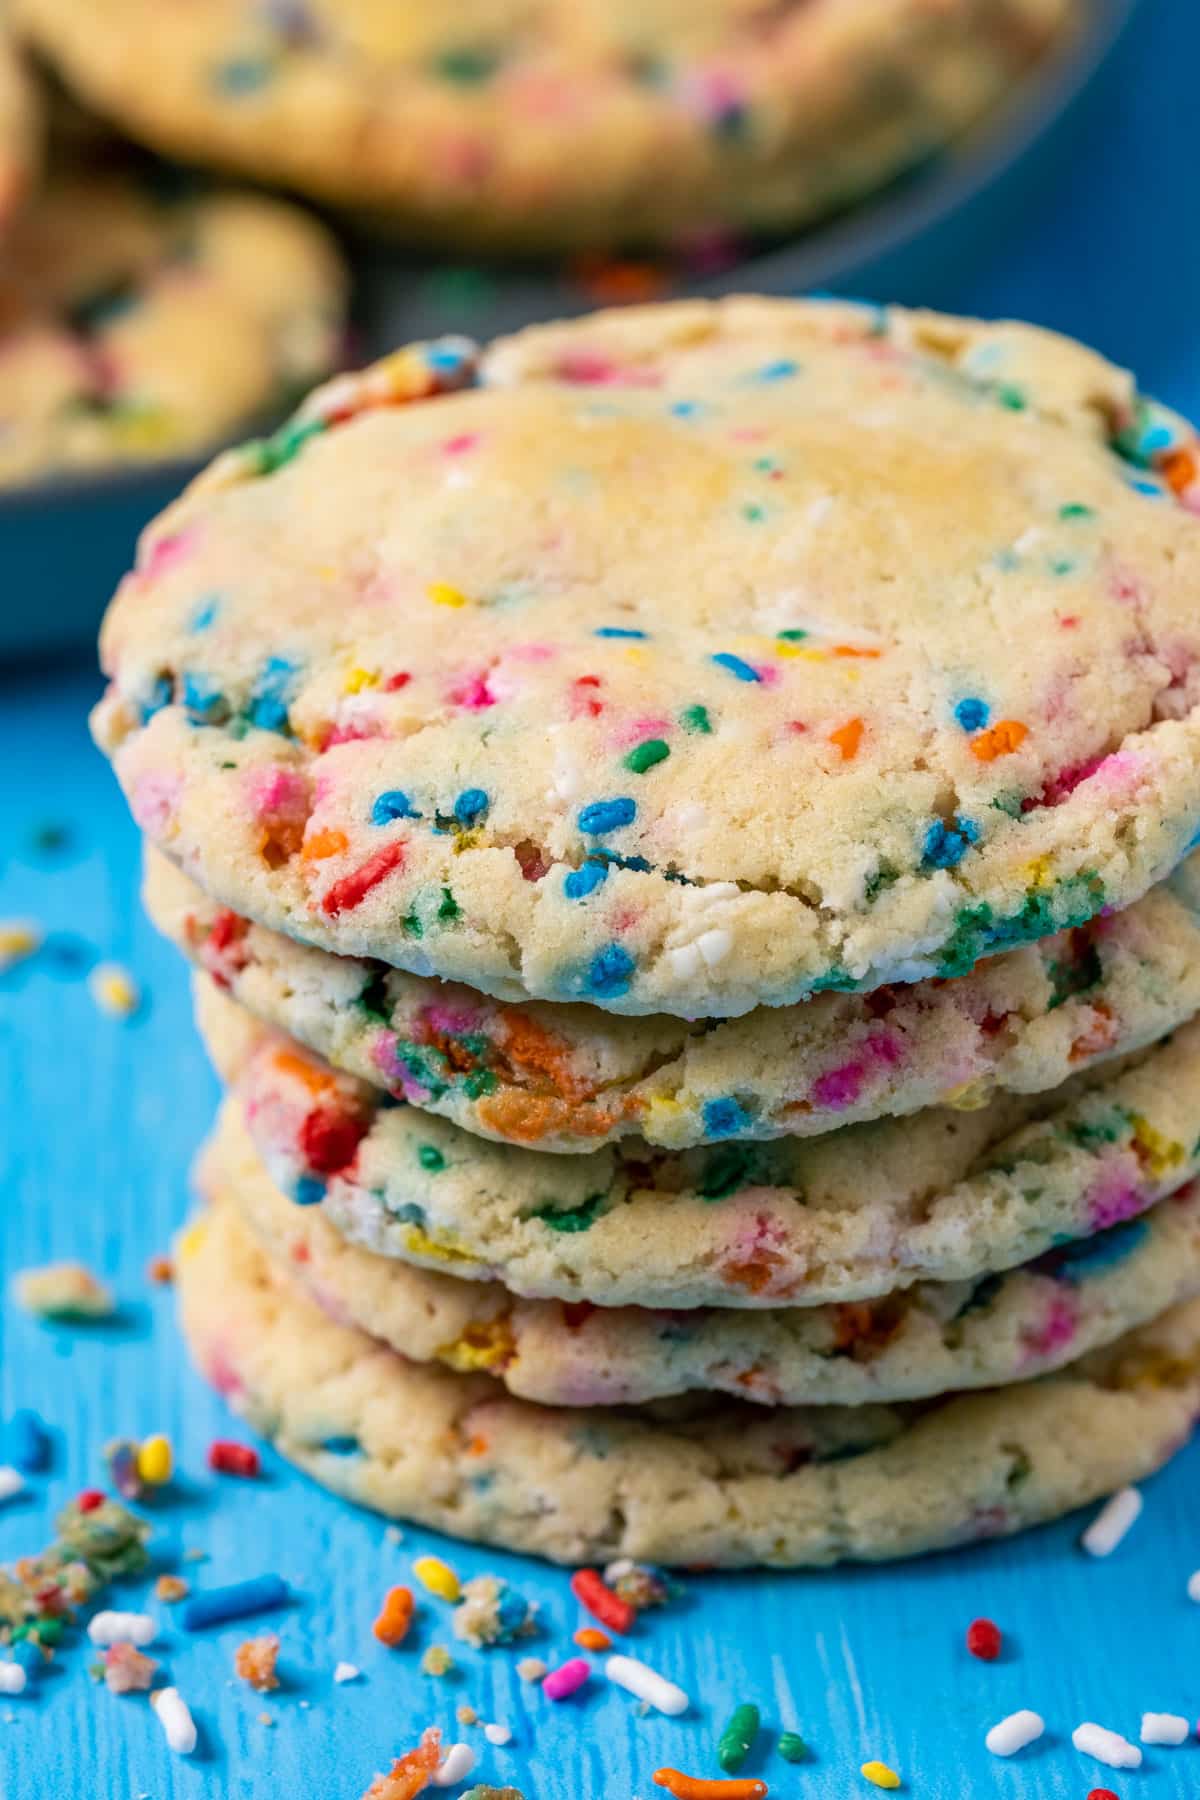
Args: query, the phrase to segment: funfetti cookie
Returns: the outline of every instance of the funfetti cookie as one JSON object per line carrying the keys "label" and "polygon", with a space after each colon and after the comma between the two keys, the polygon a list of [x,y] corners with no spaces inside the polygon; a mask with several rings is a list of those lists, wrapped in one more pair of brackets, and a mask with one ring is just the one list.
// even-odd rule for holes
{"label": "funfetti cookie", "polygon": [[144,832],[226,906],[309,943],[517,998],[581,999],[615,1012],[731,1015],[816,994],[966,972],[979,959],[1132,903],[1182,859],[1200,824],[1200,465],[1189,428],[1138,399],[1129,377],[1067,340],[1031,329],[828,304],[755,299],[638,309],[530,331],[481,354],[461,339],[415,348],[317,394],[280,436],[225,456],[148,534],[102,632],[109,691],[94,720]]}
{"label": "funfetti cookie", "polygon": [[42,144],[42,106],[36,84],[25,66],[13,41],[4,13],[0,11],[0,235],[7,231],[13,218],[28,197],[38,171]]}
{"label": "funfetti cookie", "polygon": [[1200,1292],[1200,1188],[1191,1183],[1142,1217],[1068,1244],[1008,1274],[952,1284],[925,1283],[876,1301],[767,1311],[604,1308],[583,1303],[516,1299],[497,1283],[460,1280],[355,1247],[340,1236],[322,1207],[296,1207],[266,1174],[233,1104],[228,1104],[200,1168],[201,1193],[236,1213],[269,1257],[335,1320],[361,1329],[412,1361],[438,1363],[458,1371],[486,1371],[519,1397],[547,1405],[630,1405],[703,1389],[772,1405],[851,1405],[906,1400],[1027,1380],[1064,1366]]}
{"label": "funfetti cookie", "polygon": [[1187,1441],[1200,1403],[1200,1303],[1187,1304],[1060,1374],[982,1395],[908,1407],[767,1408],[690,1402],[645,1412],[543,1408],[507,1397],[492,1379],[414,1365],[355,1329],[335,1323],[269,1262],[223,1205],[180,1241],[178,1283],[185,1331],[201,1368],[243,1418],[272,1438],[280,1452],[328,1487],[366,1506],[466,1537],[573,1563],[627,1555],[667,1564],[715,1566],[826,1564],[848,1559],[875,1560],[999,1537],[1070,1510],[1155,1470]]}
{"label": "funfetti cookie", "polygon": [[684,1022],[665,1015],[634,1020],[582,1005],[498,1002],[464,987],[307,947],[217,905],[160,853],[148,854],[144,895],[152,920],[221,988],[267,1023],[295,1037],[334,1066],[484,1136],[550,1151],[585,1151],[633,1135],[672,1150],[734,1137],[815,1136],[845,1124],[942,1104],[974,1109],[998,1092],[1045,1093],[1092,1064],[1142,1048],[1200,1012],[1200,857],[1190,856],[1174,877],[1126,910],[987,961],[956,981],[928,981],[862,996],[827,993],[791,1007],[758,1010],[737,1020]]}
{"label": "funfetti cookie", "polygon": [[0,484],[30,482],[73,471],[204,453],[257,420],[285,412],[297,392],[338,364],[343,342],[346,283],[340,258],[324,226],[289,204],[255,196],[157,187],[146,171],[62,169],[16,221],[0,246]]}
{"label": "funfetti cookie", "polygon": [[533,0],[517,6],[479,0],[304,0],[266,6],[249,0],[192,0],[167,7],[149,0],[19,0],[21,17],[32,38],[83,96],[134,136],[193,163],[214,163],[348,206],[375,209],[410,236],[509,250],[688,239],[699,231],[787,228],[841,206],[930,154],[1008,95],[1077,17],[1076,0],[825,0],[820,6],[779,6],[771,0]]}
{"label": "funfetti cookie", "polygon": [[1200,1020],[1184,1027],[1167,1044],[1045,1097],[1000,1097],[975,1113],[936,1109],[906,1119],[853,1126],[820,1138],[728,1143],[681,1152],[654,1151],[632,1139],[587,1155],[553,1156],[484,1140],[334,1072],[290,1040],[273,1037],[210,986],[200,988],[199,1020],[220,1073],[234,1082],[245,1125],[274,1181],[299,1206],[319,1205],[346,1240],[377,1253],[471,1279],[496,1279],[521,1296],[675,1309],[710,1305],[755,1308],[875,1299],[924,1281],[969,1281],[1025,1263],[1060,1244],[1139,1216],[1200,1169]]}

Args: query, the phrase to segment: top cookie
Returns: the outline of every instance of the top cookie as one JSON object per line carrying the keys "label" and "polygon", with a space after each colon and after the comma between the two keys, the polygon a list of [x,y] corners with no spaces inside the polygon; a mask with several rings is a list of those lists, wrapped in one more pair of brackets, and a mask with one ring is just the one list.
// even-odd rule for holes
{"label": "top cookie", "polygon": [[1074,18],[1077,0],[833,0],[799,6],[768,0],[385,0],[196,0],[168,6],[152,0],[19,0],[29,34],[89,101],[156,148],[294,186],[325,200],[386,211],[407,233],[462,244],[532,248],[685,238],[689,232],[733,225],[772,230],[797,225],[854,198],[931,153],[1002,98]]}
{"label": "top cookie", "polygon": [[480,355],[459,339],[409,350],[320,392],[277,438],[226,455],[149,532],[106,622],[101,648],[112,684],[94,722],[145,831],[224,905],[316,945],[470,983],[502,997],[581,998],[614,1011],[726,1016],[840,989],[963,972],[980,958],[1131,902],[1179,862],[1200,820],[1200,454],[1184,423],[1138,399],[1128,377],[1072,342],[1032,329],[830,304],[749,299],[645,308],[527,332]]}

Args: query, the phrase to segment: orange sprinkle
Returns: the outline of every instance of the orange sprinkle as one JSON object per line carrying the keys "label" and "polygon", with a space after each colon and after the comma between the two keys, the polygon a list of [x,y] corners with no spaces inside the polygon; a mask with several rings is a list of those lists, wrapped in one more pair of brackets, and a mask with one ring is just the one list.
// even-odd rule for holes
{"label": "orange sprinkle", "polygon": [[274,1053],[271,1060],[280,1074],[294,1078],[308,1091],[314,1094],[322,1094],[335,1087],[335,1079],[332,1074],[320,1070],[300,1051],[281,1050]]}
{"label": "orange sprinkle", "polygon": [[304,842],[301,853],[304,860],[322,860],[343,852],[349,847],[349,841],[344,833],[336,829],[325,829],[316,832]]}
{"label": "orange sprinkle", "polygon": [[668,290],[670,283],[666,271],[651,263],[609,259],[600,255],[588,254],[577,258],[571,263],[570,274],[590,298],[600,304],[621,304],[658,299]]}
{"label": "orange sprinkle", "polygon": [[1161,471],[1174,493],[1181,496],[1200,476],[1200,467],[1194,454],[1185,449],[1175,449],[1165,456],[1160,465]]}
{"label": "orange sprinkle", "polygon": [[882,653],[880,649],[871,647],[858,647],[846,644],[837,644],[832,647],[831,654],[837,657],[845,657],[875,659],[879,658]]}
{"label": "orange sprinkle", "polygon": [[427,1788],[441,1761],[441,1734],[437,1727],[429,1727],[423,1733],[418,1746],[395,1761],[390,1771],[377,1776],[362,1796],[362,1800],[412,1800]]}
{"label": "orange sprinkle", "polygon": [[170,1257],[163,1254],[156,1254],[149,1259],[146,1269],[147,1279],[155,1285],[170,1285],[174,1279],[174,1266]]}
{"label": "orange sprinkle", "polygon": [[865,728],[863,719],[855,717],[829,733],[829,741],[838,747],[844,760],[849,761],[855,757],[860,747]]}
{"label": "orange sprinkle", "polygon": [[601,1652],[611,1649],[612,1641],[606,1633],[598,1628],[585,1626],[578,1629],[574,1635],[574,1643],[582,1649],[594,1652]]}
{"label": "orange sprinkle", "polygon": [[666,1789],[678,1800],[763,1800],[769,1791],[766,1783],[756,1778],[716,1779],[688,1776],[667,1766],[654,1771],[652,1778],[655,1784]]}
{"label": "orange sprinkle", "polygon": [[388,1591],[379,1614],[373,1625],[373,1633],[377,1640],[391,1648],[396,1648],[402,1643],[410,1627],[414,1610],[414,1597],[411,1590],[405,1586],[395,1586]]}
{"label": "orange sprinkle", "polygon": [[1001,720],[987,730],[982,732],[971,740],[970,747],[973,755],[982,762],[991,762],[999,757],[1014,752],[1029,735],[1027,726],[1016,720]]}

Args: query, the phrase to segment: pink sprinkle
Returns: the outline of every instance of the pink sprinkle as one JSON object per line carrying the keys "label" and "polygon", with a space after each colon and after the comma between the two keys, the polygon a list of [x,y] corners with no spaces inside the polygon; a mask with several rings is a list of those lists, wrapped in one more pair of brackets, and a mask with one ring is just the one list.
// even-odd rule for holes
{"label": "pink sprinkle", "polygon": [[859,1097],[867,1072],[862,1061],[855,1060],[828,1071],[814,1082],[812,1089],[812,1099],[819,1107],[840,1110],[854,1103]]}
{"label": "pink sprinkle", "polygon": [[589,1680],[591,1666],[582,1658],[573,1658],[548,1673],[541,1683],[543,1692],[550,1701],[559,1701],[569,1697],[577,1691]]}
{"label": "pink sprinkle", "polygon": [[1039,1328],[1028,1336],[1027,1341],[1032,1354],[1046,1356],[1070,1344],[1076,1332],[1076,1316],[1073,1304],[1064,1296],[1059,1295],[1053,1300]]}
{"label": "pink sprinkle", "polygon": [[182,784],[180,778],[163,772],[152,771],[136,780],[131,796],[131,809],[137,825],[152,838],[162,837],[168,828],[180,795]]}
{"label": "pink sprinkle", "polygon": [[639,743],[648,738],[660,738],[670,733],[675,726],[671,718],[650,716],[629,721],[617,728],[613,733],[609,741],[612,748],[623,748]]}
{"label": "pink sprinkle", "polygon": [[456,456],[464,454],[474,449],[480,441],[480,433],[472,432],[457,435],[445,441],[442,446],[443,453],[449,456]]}
{"label": "pink sprinkle", "polygon": [[289,769],[266,767],[248,770],[245,782],[245,792],[249,808],[257,818],[303,817],[307,807],[307,784],[298,772]]}
{"label": "pink sprinkle", "polygon": [[[428,1004],[421,1010],[420,1023],[424,1034],[436,1033],[457,1034],[469,1031],[477,1027],[481,1017],[480,1010],[467,1006],[446,1001]],[[429,1041],[429,1037],[425,1034],[424,1041]]]}
{"label": "pink sprinkle", "polygon": [[582,350],[568,354],[559,360],[555,372],[562,380],[579,385],[653,387],[661,385],[662,376],[652,369],[635,367],[623,367],[611,358],[601,353]]}
{"label": "pink sprinkle", "polygon": [[489,686],[486,673],[469,676],[450,688],[448,697],[451,703],[469,711],[480,711],[495,705],[497,698]]}
{"label": "pink sprinkle", "polygon": [[151,544],[139,571],[141,578],[148,582],[166,573],[184,559],[191,549],[196,533],[194,528],[157,538]]}
{"label": "pink sprinkle", "polygon": [[1142,1189],[1119,1169],[1115,1168],[1103,1173],[1088,1197],[1088,1226],[1089,1234],[1126,1221],[1139,1215],[1147,1206],[1147,1198]]}

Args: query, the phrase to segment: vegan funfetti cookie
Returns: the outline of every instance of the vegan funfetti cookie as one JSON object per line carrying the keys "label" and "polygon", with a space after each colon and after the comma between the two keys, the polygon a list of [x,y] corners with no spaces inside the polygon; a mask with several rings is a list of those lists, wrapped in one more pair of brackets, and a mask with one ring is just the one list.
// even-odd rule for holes
{"label": "vegan funfetti cookie", "polygon": [[356,1326],[415,1362],[435,1362],[460,1372],[486,1371],[520,1397],[548,1405],[632,1405],[701,1389],[773,1405],[893,1402],[1032,1379],[1089,1353],[1200,1291],[1200,1190],[1193,1182],[1140,1218],[1060,1248],[1003,1276],[950,1284],[926,1283],[875,1302],[755,1311],[707,1309],[656,1311],[515,1298],[496,1282],[466,1281],[385,1258],[346,1243],[319,1207],[297,1207],[269,1180],[233,1105],[226,1107],[201,1169],[205,1197],[229,1207],[246,1224],[269,1260],[288,1273],[331,1317]]}
{"label": "vegan funfetti cookie", "polygon": [[110,689],[94,722],[145,833],[225,906],[307,943],[517,998],[580,999],[617,1012],[728,1016],[817,994],[963,973],[982,958],[1130,904],[1180,862],[1200,824],[1200,465],[1190,428],[1137,396],[1129,377],[1070,341],[1033,329],[839,305],[751,299],[642,309],[533,330],[482,353],[457,338],[407,350],[316,395],[280,435],[225,456],[150,530],[102,633]]}
{"label": "vegan funfetti cookie", "polygon": [[1200,1400],[1200,1303],[1186,1304],[1059,1374],[982,1394],[905,1407],[758,1408],[734,1403],[684,1403],[639,1415],[624,1410],[543,1408],[513,1399],[486,1375],[463,1375],[413,1364],[359,1331],[333,1321],[268,1261],[223,1204],[178,1244],[178,1279],[184,1327],[198,1363],[233,1406],[286,1456],[325,1485],[367,1506],[469,1538],[575,1563],[626,1555],[685,1566],[796,1565],[879,1559],[991,1539],[1056,1516],[1153,1472],[1188,1439]]}
{"label": "vegan funfetti cookie", "polygon": [[498,1002],[467,988],[302,945],[214,903],[164,856],[148,853],[144,901],[152,919],[224,992],[343,1071],[482,1136],[548,1151],[585,1151],[633,1135],[671,1150],[719,1140],[819,1135],[843,1125],[943,1104],[974,1110],[998,1092],[1047,1093],[1083,1069],[1157,1041],[1200,1010],[1200,858],[1193,853],[1170,880],[1126,910],[989,960],[955,981],[927,981],[866,995],[832,994],[725,1022],[623,1017],[588,1006]]}
{"label": "vegan funfetti cookie", "polygon": [[734,226],[773,230],[795,226],[855,198],[942,145],[1008,93],[1057,40],[1078,10],[1072,0],[835,0],[795,8],[761,0],[527,0],[518,7],[493,0],[312,0],[268,7],[245,0],[194,0],[165,8],[154,0],[20,0],[21,17],[32,38],[87,101],[158,150],[294,186],[324,200],[382,211],[409,235],[509,249],[684,238],[699,229]]}
{"label": "vegan funfetti cookie", "polygon": [[270,199],[220,192],[167,197],[131,171],[90,172],[60,171],[0,242],[0,483],[28,482],[66,471],[208,451],[265,414],[278,416],[304,387],[336,366],[342,347],[346,293],[341,261],[326,230],[296,207]]}
{"label": "vegan funfetti cookie", "polygon": [[1200,1168],[1200,1021],[1186,1026],[1164,1046],[1044,1097],[1001,1096],[977,1112],[931,1109],[912,1118],[855,1126],[819,1138],[724,1144],[681,1152],[654,1152],[632,1140],[582,1156],[555,1156],[489,1142],[333,1072],[288,1040],[272,1036],[210,987],[200,990],[198,1019],[221,1076],[235,1084],[242,1120],[277,1185],[299,1206],[318,1205],[348,1241],[377,1253],[471,1279],[499,1280],[515,1294],[613,1306],[762,1308],[879,1298],[922,1281],[972,1280],[1025,1263],[1062,1243],[1137,1218]]}

